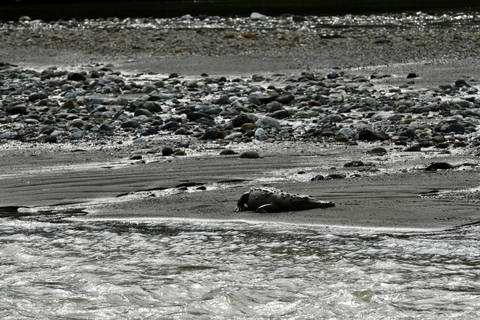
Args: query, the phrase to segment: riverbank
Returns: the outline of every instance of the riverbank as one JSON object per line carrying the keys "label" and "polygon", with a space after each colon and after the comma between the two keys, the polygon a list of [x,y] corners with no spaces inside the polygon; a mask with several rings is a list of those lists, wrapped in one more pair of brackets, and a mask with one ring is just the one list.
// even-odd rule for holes
{"label": "riverbank", "polygon": [[[30,21],[2,25],[0,55],[5,61],[1,67],[2,94],[0,174],[6,191],[1,194],[2,215],[67,213],[89,219],[145,219],[168,218],[263,221],[327,225],[396,228],[449,228],[478,221],[476,189],[479,142],[477,131],[480,124],[478,91],[480,71],[473,62],[478,53],[478,31],[475,26],[476,16],[433,16],[420,13],[413,15],[391,15],[337,19],[313,17],[298,22],[291,17],[256,19],[192,18],[67,21],[49,24]],[[335,202],[336,208],[266,215],[249,212],[233,213],[237,199],[251,187],[265,184]],[[436,170],[425,170],[432,162],[444,164]],[[460,23],[463,28],[445,32]],[[250,157],[240,157],[248,150]]]}
{"label": "riverbank", "polygon": [[[208,155],[169,158],[155,155],[144,163],[126,158],[124,150],[47,150],[43,149],[3,152],[1,174],[4,187],[0,201],[4,205],[3,214],[9,215],[4,206],[19,207],[20,214],[56,214],[77,216],[83,219],[191,219],[238,220],[276,223],[313,224],[330,226],[423,229],[448,228],[478,222],[477,192],[473,190],[455,198],[440,196],[452,191],[478,187],[478,172],[470,155],[456,155],[459,167],[449,170],[425,171],[432,161],[451,161],[451,156],[439,154],[423,154],[426,158],[411,154],[401,154],[393,150],[389,156],[376,156],[365,153],[369,145],[357,148],[309,146],[307,154],[298,151],[306,145],[261,145],[256,145],[263,157],[258,159],[244,159],[237,156],[221,156],[218,149]],[[250,186],[271,185],[291,192],[308,194],[319,199],[336,202],[333,208],[271,214],[259,214],[252,212],[233,212],[239,198]],[[361,159],[366,163],[365,167],[344,167],[347,162]],[[322,175],[327,179],[311,181],[317,175]],[[279,155],[278,149],[285,151]]]}

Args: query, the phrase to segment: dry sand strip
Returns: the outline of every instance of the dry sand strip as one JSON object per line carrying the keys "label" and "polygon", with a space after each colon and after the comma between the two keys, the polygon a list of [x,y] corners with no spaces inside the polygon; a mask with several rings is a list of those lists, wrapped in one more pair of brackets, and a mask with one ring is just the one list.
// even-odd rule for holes
{"label": "dry sand strip", "polygon": [[[286,155],[282,157],[269,156],[259,159],[241,159],[237,157],[190,157],[175,161],[157,161],[145,164],[130,164],[118,167],[110,166],[111,162],[105,162],[92,170],[91,166],[73,170],[55,170],[45,161],[43,169],[38,158],[32,167],[35,173],[26,170],[29,158],[19,165],[25,173],[8,174],[3,172],[3,191],[0,196],[2,207],[33,207],[77,203],[89,213],[81,219],[155,219],[162,218],[261,221],[271,223],[288,223],[354,227],[410,228],[417,229],[448,228],[480,221],[479,205],[473,202],[420,197],[420,195],[434,191],[457,190],[478,186],[478,173],[474,171],[447,170],[436,172],[427,172],[419,170],[402,173],[336,180],[325,180],[313,182],[286,181],[273,183],[274,186],[290,192],[308,194],[317,198],[335,202],[335,208],[268,214],[260,214],[249,211],[237,213],[233,211],[240,196],[253,185],[259,185],[267,172],[273,168],[286,171],[300,167],[305,168],[318,166],[318,160],[312,161],[315,157]],[[184,191],[141,198],[132,197],[127,202],[118,196],[145,190],[161,190],[174,187],[187,182],[202,183],[207,186],[220,182],[218,189],[190,192]],[[74,156],[71,162],[80,162],[87,158],[105,161],[106,155],[85,152]]]}

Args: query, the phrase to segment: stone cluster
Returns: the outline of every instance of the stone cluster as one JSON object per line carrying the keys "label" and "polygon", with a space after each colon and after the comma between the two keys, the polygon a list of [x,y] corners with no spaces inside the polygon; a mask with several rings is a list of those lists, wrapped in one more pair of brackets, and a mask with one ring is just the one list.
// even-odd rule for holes
{"label": "stone cluster", "polygon": [[142,143],[153,137],[184,137],[183,141],[219,141],[223,143],[237,142],[246,143],[256,140],[269,141],[317,141],[329,143],[355,143],[359,141],[382,141],[404,146],[406,151],[419,151],[425,148],[475,147],[480,144],[476,134],[480,121],[480,99],[477,88],[480,84],[477,78],[462,79],[433,88],[420,89],[409,86],[407,78],[399,87],[386,86],[383,80],[392,76],[381,74],[355,74],[336,69],[322,74],[306,72],[296,75],[275,74],[246,77],[209,77],[206,73],[189,79],[173,73],[167,76],[147,74],[129,74],[116,71],[113,65],[87,65],[75,70],[62,70],[55,68],[36,71],[5,63],[0,63],[0,141],[15,140],[26,142],[65,143],[81,140],[99,144],[108,142],[123,143],[127,142]]}

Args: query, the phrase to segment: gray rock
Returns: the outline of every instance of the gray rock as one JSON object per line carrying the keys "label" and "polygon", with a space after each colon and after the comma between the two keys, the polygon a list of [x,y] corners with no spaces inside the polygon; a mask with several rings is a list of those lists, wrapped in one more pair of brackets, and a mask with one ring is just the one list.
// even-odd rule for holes
{"label": "gray rock", "polygon": [[200,140],[214,140],[218,138],[219,136],[219,131],[214,129],[213,129],[205,132],[200,138]]}
{"label": "gray rock", "polygon": [[339,115],[335,114],[333,114],[325,117],[320,121],[323,122],[339,122],[343,121],[343,117]]}
{"label": "gray rock", "polygon": [[215,104],[223,105],[230,104],[232,103],[232,102],[227,95],[222,95],[217,99],[212,102]]}
{"label": "gray rock", "polygon": [[152,117],[152,113],[148,110],[146,109],[140,108],[136,110],[135,109],[134,116],[140,116],[142,115],[150,118]]}
{"label": "gray rock", "polygon": [[104,131],[110,132],[114,130],[115,129],[115,125],[110,123],[102,123],[102,124],[99,128],[99,130]]}
{"label": "gray rock", "polygon": [[266,111],[270,113],[283,109],[283,105],[280,102],[276,101],[271,101],[273,102],[269,102],[266,106]]}
{"label": "gray rock", "polygon": [[126,127],[135,128],[141,127],[140,126],[139,122],[138,122],[134,120],[129,120],[127,121],[122,123],[121,126],[123,128],[128,128]]}
{"label": "gray rock", "polygon": [[282,104],[286,105],[292,102],[295,98],[293,95],[281,95],[274,101],[276,101]]}
{"label": "gray rock", "polygon": [[42,92],[38,92],[40,93],[36,93],[29,96],[29,101],[34,102],[38,100],[40,100],[48,98],[48,95]]}
{"label": "gray rock", "polygon": [[85,134],[85,131],[83,130],[79,130],[75,132],[72,136],[73,139],[77,139],[78,140],[83,138]]}

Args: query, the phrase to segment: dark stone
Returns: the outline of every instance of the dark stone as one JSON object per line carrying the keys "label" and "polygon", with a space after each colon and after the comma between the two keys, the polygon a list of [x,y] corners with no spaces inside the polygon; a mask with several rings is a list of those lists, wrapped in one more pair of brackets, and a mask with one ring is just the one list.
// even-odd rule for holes
{"label": "dark stone", "polygon": [[44,134],[49,135],[55,131],[55,128],[50,126],[45,126],[40,129],[40,134]]}
{"label": "dark stone", "polygon": [[230,149],[226,149],[224,150],[219,154],[222,155],[234,155],[238,154],[238,153]]}
{"label": "dark stone", "polygon": [[218,138],[219,136],[219,131],[214,129],[213,129],[205,132],[200,138],[200,140],[214,140]]}
{"label": "dark stone", "polygon": [[162,155],[165,156],[169,156],[173,154],[174,152],[174,150],[170,147],[164,147],[162,150]]}
{"label": "dark stone", "polygon": [[445,162],[435,162],[431,164],[424,170],[429,171],[433,171],[451,169],[455,167],[450,164]]}
{"label": "dark stone", "polygon": [[145,103],[142,107],[144,109],[148,110],[153,113],[158,112],[162,112],[162,110],[161,106],[154,102],[150,101],[154,96],[152,96],[149,98],[149,102]]}
{"label": "dark stone", "polygon": [[258,97],[259,101],[263,104],[267,104],[276,100],[279,96],[279,95],[275,93],[267,96]]}
{"label": "dark stone", "polygon": [[183,127],[179,128],[173,133],[176,135],[187,135],[189,132],[187,128]]}
{"label": "dark stone", "polygon": [[13,115],[16,114],[27,114],[27,108],[25,105],[19,104],[15,104],[17,105],[12,105],[8,106],[7,105],[6,112]]}
{"label": "dark stone", "polygon": [[456,80],[455,83],[455,87],[461,87],[465,86],[470,87],[466,81],[462,79],[458,79],[460,80]]}
{"label": "dark stone", "polygon": [[407,79],[417,78],[419,76],[415,73],[410,73],[407,75]]}
{"label": "dark stone", "polygon": [[273,112],[272,117],[280,119],[286,118],[290,116],[290,114],[288,110],[280,110]]}
{"label": "dark stone", "polygon": [[334,179],[342,179],[346,178],[346,176],[342,174],[329,174],[326,178],[327,180]]}
{"label": "dark stone", "polygon": [[465,129],[464,126],[458,123],[453,123],[448,126],[447,132],[453,132],[459,134],[461,134],[465,133]]}
{"label": "dark stone", "polygon": [[235,127],[241,127],[243,124],[248,123],[252,123],[253,121],[246,115],[241,114],[232,119],[232,126]]}
{"label": "dark stone", "polygon": [[177,130],[180,126],[180,124],[176,121],[170,121],[164,124],[164,125],[160,127],[160,130],[168,130],[172,131]]}
{"label": "dark stone", "polygon": [[115,129],[115,125],[110,123],[104,123],[99,127],[100,131],[113,131]]}
{"label": "dark stone", "polygon": [[369,151],[368,153],[375,155],[379,155],[382,156],[386,154],[387,152],[388,151],[384,148],[382,147],[379,147],[375,148]]}
{"label": "dark stone", "polygon": [[136,128],[140,126],[140,124],[136,121],[132,120],[128,120],[130,121],[123,122],[121,125],[122,128],[126,128],[128,127],[132,128]]}
{"label": "dark stone", "polygon": [[420,144],[415,144],[411,146],[404,149],[405,152],[417,152],[421,151],[421,147]]}
{"label": "dark stone", "polygon": [[135,109],[134,116],[139,116],[143,115],[149,117],[149,118],[152,117],[152,113],[148,110],[146,109],[140,108],[136,110]]}
{"label": "dark stone", "polygon": [[383,141],[388,140],[391,138],[390,137],[387,133],[383,132],[373,132],[367,129],[365,129],[359,132],[359,140],[368,141],[373,141],[378,140]]}
{"label": "dark stone", "polygon": [[207,118],[211,120],[213,120],[213,116],[212,118],[211,116],[201,112],[191,112],[187,114],[187,119],[190,121],[197,121],[202,118]]}
{"label": "dark stone", "polygon": [[46,94],[42,92],[38,93],[36,93],[29,96],[29,101],[34,102],[38,100],[40,100],[48,98],[47,94]]}
{"label": "dark stone", "polygon": [[390,136],[385,132],[373,132],[372,135],[372,140],[378,140],[382,141],[389,140],[390,138]]}
{"label": "dark stone", "polygon": [[158,134],[158,130],[157,130],[153,128],[148,128],[146,129],[142,132],[139,134],[142,136],[147,136],[154,135]]}
{"label": "dark stone", "polygon": [[232,103],[232,102],[227,95],[221,95],[218,99],[213,101],[214,104],[218,104],[223,105]]}
{"label": "dark stone", "polygon": [[344,165],[344,167],[359,167],[364,166],[364,163],[361,161],[351,161],[353,162],[349,162]]}
{"label": "dark stone", "polygon": [[260,158],[260,156],[257,152],[253,151],[248,151],[244,152],[240,154],[240,158],[248,158],[253,159]]}
{"label": "dark stone", "polygon": [[322,175],[316,175],[315,177],[311,178],[311,181],[318,181],[323,180],[326,178]]}
{"label": "dark stone", "polygon": [[48,143],[57,143],[57,137],[55,136],[49,136],[45,138],[45,142]]}
{"label": "dark stone", "polygon": [[87,80],[86,76],[80,73],[72,73],[68,75],[68,80],[73,81],[85,81]]}
{"label": "dark stone", "polygon": [[294,100],[296,98],[292,95],[282,95],[275,99],[275,101],[279,102],[285,105],[288,104]]}

